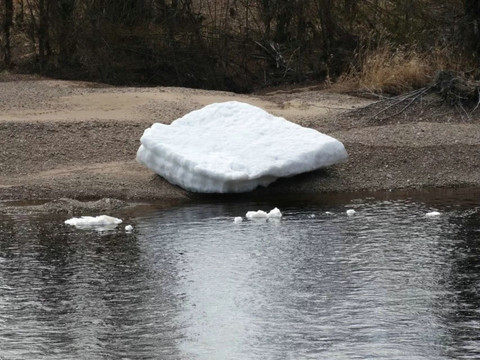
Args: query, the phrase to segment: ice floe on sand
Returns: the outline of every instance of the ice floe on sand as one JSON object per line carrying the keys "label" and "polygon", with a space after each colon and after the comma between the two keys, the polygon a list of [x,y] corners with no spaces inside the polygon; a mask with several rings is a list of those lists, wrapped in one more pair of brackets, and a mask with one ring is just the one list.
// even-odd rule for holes
{"label": "ice floe on sand", "polygon": [[338,140],[312,129],[302,127],[283,118],[272,115],[262,109],[242,102],[231,101],[222,103],[215,103],[191,112],[168,125],[156,123],[146,130],[141,138],[141,145],[137,153],[137,161],[171,182],[189,191],[209,193],[248,192],[259,186],[267,186],[280,177],[287,177],[325,167],[345,161],[348,156],[343,144]]}

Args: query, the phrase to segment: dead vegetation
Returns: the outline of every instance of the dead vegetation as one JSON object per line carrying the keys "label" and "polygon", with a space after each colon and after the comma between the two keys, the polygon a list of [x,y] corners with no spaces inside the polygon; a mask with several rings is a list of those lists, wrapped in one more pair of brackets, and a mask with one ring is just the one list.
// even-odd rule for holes
{"label": "dead vegetation", "polygon": [[454,72],[463,77],[474,78],[480,75],[474,59],[470,57],[457,47],[453,46],[434,46],[428,50],[420,51],[413,46],[407,47],[395,47],[391,44],[387,43],[378,47],[369,49],[361,49],[357,55],[356,60],[338,79],[333,85],[334,89],[343,92],[355,92],[365,95],[370,95],[380,97],[404,94],[430,85],[436,82],[435,78],[439,72]]}
{"label": "dead vegetation", "polygon": [[396,95],[411,91],[424,86],[428,83],[431,70],[431,66],[428,62],[425,55],[419,53],[414,50],[408,50],[392,49],[391,45],[385,45],[375,49],[368,50],[358,55],[358,60],[356,65],[351,65],[347,71],[341,75],[334,86],[337,90],[350,92],[359,91],[366,93],[380,95],[385,94]]}
{"label": "dead vegetation", "polygon": [[39,73],[61,78],[99,81],[114,84],[157,85],[172,85],[246,92],[263,87],[303,82],[320,83],[324,81],[334,82],[340,77],[341,86],[360,89],[377,94],[398,94],[420,88],[431,82],[436,71],[444,69],[467,73],[466,63],[478,69],[480,49],[478,26],[480,19],[480,0],[452,0],[441,2],[429,0],[344,1],[318,0],[121,0],[114,1],[96,0],[81,1],[69,0],[6,0],[0,3],[0,67],[10,71]]}
{"label": "dead vegetation", "polygon": [[[436,75],[433,81],[426,86],[397,96],[384,98],[366,107],[378,109],[370,114],[368,120],[371,121],[383,122],[398,117],[417,105],[421,106],[423,102],[432,104],[432,96],[436,97],[437,107],[443,106],[448,109],[452,108],[456,110],[458,118],[470,121],[479,108],[480,102],[480,81],[468,80],[452,71],[440,71]],[[428,96],[429,100],[425,101]]]}

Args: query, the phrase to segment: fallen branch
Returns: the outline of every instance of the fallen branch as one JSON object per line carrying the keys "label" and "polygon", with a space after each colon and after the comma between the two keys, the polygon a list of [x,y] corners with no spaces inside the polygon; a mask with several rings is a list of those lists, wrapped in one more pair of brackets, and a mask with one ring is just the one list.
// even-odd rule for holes
{"label": "fallen branch", "polygon": [[466,111],[461,102],[457,103],[459,104],[455,104],[455,106],[457,109],[457,111],[459,107],[461,110],[461,112],[463,112],[468,120],[471,120],[470,114]]}
{"label": "fallen branch", "polygon": [[478,97],[478,101],[476,105],[472,111],[472,113],[479,107],[480,103],[480,89],[477,89]]}
{"label": "fallen branch", "polygon": [[431,90],[428,88],[422,88],[422,91],[417,94],[414,96],[410,96],[409,98],[411,99],[409,103],[401,109],[401,110],[394,114],[386,117],[381,120],[385,120],[389,118],[390,117],[394,117],[402,113],[406,110],[420,97],[421,97]]}
{"label": "fallen branch", "polygon": [[[471,114],[479,108],[480,104],[480,82],[476,81],[467,80],[459,76],[452,72],[444,71],[440,71],[436,76],[434,81],[429,86],[417,89],[409,93],[396,96],[391,98],[383,99],[372,104],[369,106],[377,106],[383,103],[387,105],[370,117],[369,120],[376,119],[379,115],[387,113],[391,109],[406,103],[400,110],[392,114],[385,116],[378,120],[383,121],[389,118],[400,115],[413,105],[416,101],[421,100],[425,95],[432,94],[437,94],[442,98],[441,102],[449,106],[453,107],[469,120],[471,119]],[[466,109],[474,107],[469,113]]]}
{"label": "fallen branch", "polygon": [[[416,99],[418,95],[418,94],[422,94],[428,90],[428,88],[422,88],[414,91],[410,93],[395,97],[379,101],[377,103],[385,101],[389,101],[397,99],[397,101],[389,105],[378,112],[371,117],[370,119],[374,119],[375,118],[379,115],[385,112],[389,109],[395,106],[400,104],[405,101],[412,98]],[[402,111],[406,110],[407,106]]]}

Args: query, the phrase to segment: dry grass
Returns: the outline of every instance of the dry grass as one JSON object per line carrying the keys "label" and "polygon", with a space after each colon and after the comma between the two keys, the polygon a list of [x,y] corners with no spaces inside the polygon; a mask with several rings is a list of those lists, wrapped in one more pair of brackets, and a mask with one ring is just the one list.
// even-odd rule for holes
{"label": "dry grass", "polygon": [[384,45],[372,50],[368,50],[357,56],[358,66],[353,66],[337,80],[333,87],[336,91],[365,91],[371,93],[396,95],[408,92],[425,86],[432,82],[437,72],[441,70],[451,70],[461,73],[465,73],[470,65],[469,61],[451,49],[445,48],[436,48],[428,52],[420,52],[410,49],[394,49],[389,45]]}

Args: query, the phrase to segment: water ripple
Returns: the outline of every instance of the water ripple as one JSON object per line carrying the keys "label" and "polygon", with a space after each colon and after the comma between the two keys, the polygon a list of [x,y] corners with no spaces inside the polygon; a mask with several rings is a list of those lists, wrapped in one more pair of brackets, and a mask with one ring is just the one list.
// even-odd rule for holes
{"label": "water ripple", "polygon": [[[361,359],[369,358],[424,359],[473,358],[480,356],[480,288],[479,208],[446,207],[439,218],[424,217],[431,207],[412,201],[384,201],[368,200],[332,205],[284,205],[282,221],[245,221],[234,225],[233,219],[263,204],[201,204],[156,211],[134,219],[136,232],[128,234],[121,230],[102,233],[70,229],[57,219],[26,217],[0,219],[0,359],[93,359],[116,358],[143,359]],[[356,209],[354,217],[345,215],[348,208]]]}

